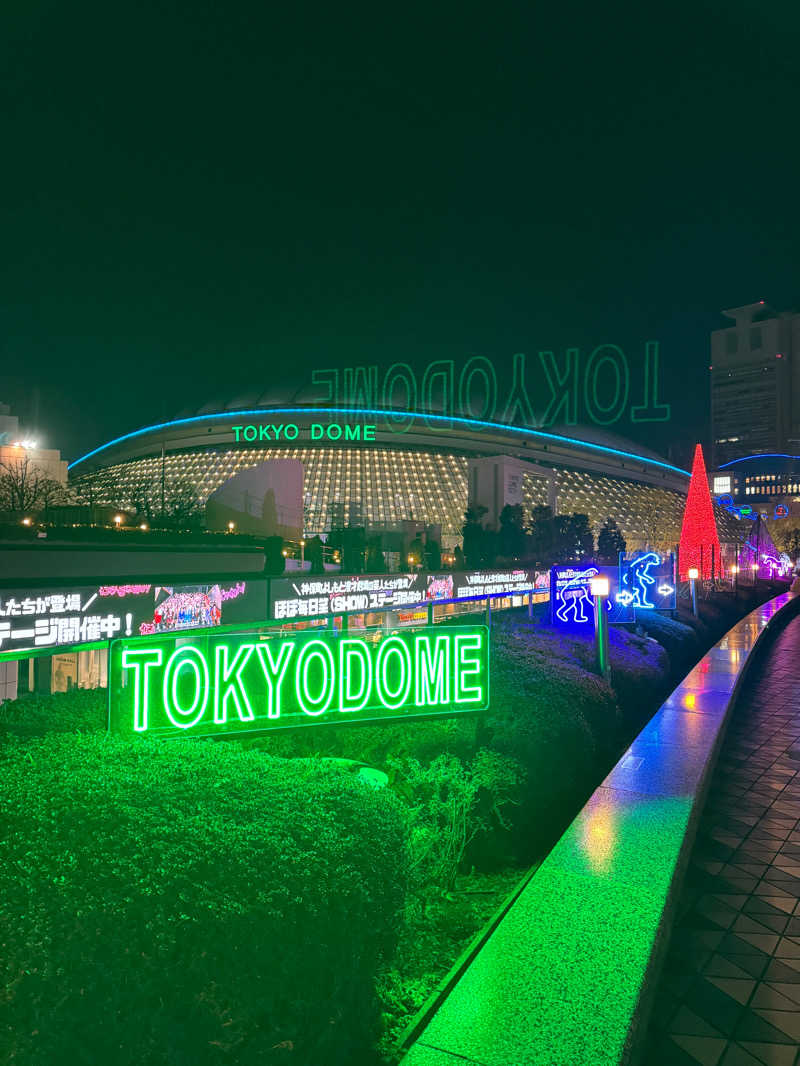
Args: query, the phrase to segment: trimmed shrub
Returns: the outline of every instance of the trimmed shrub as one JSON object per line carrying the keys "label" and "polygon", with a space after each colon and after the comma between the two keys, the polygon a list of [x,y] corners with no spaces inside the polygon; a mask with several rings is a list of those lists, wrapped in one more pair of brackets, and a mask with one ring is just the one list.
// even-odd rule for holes
{"label": "trimmed shrub", "polygon": [[[690,626],[667,615],[656,612],[640,613],[636,623],[649,636],[656,640],[666,650],[674,676],[687,669],[702,655],[703,643],[697,631]],[[678,678],[673,677],[673,682]]]}
{"label": "trimmed shrub", "polygon": [[22,742],[12,738],[0,745],[4,839],[0,847],[0,903],[5,994],[1,1010],[2,1060],[34,1066],[63,1062],[128,1066],[293,1062],[317,1066],[352,1062],[375,1042],[377,1015],[374,988],[377,971],[394,949],[398,916],[404,904],[408,865],[404,814],[397,798],[321,763],[282,760],[230,744],[121,741],[112,737],[72,734]]}
{"label": "trimmed shrub", "polygon": [[24,738],[56,733],[80,732],[84,733],[105,731],[107,726],[107,689],[88,690],[75,689],[69,692],[56,694],[35,693],[27,694],[15,700],[0,703],[0,736],[4,734]]}
{"label": "trimmed shrub", "polygon": [[479,743],[519,762],[526,773],[517,805],[513,811],[513,824],[509,842],[518,861],[529,862],[548,848],[569,822],[597,782],[599,772],[613,756],[620,737],[621,717],[611,689],[598,677],[587,672],[576,660],[574,648],[557,633],[518,618],[494,624],[498,638],[493,641],[491,707],[480,720]]}

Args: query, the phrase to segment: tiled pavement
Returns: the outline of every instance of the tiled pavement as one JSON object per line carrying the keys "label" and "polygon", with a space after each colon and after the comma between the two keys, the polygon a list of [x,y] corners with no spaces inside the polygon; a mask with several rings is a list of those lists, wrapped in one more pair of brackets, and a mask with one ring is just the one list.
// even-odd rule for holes
{"label": "tiled pavement", "polygon": [[800,1066],[800,621],[798,617],[779,633],[761,661],[755,663],[734,712],[712,782],[678,906],[677,916],[653,1011],[644,1066]]}

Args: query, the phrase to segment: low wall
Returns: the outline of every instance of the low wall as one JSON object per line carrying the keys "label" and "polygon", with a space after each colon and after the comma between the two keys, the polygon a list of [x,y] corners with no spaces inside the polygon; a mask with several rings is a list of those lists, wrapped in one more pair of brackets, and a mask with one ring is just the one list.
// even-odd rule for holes
{"label": "low wall", "polygon": [[735,697],[765,630],[779,628],[800,606],[800,599],[784,593],[745,616],[704,656],[651,719],[552,850],[428,1022],[402,1062],[402,1066],[533,1066],[618,1066],[636,1061],[672,920],[672,913],[696,832],[696,828]]}
{"label": "low wall", "polygon": [[127,577],[172,577],[192,575],[227,575],[264,574],[264,551],[260,548],[198,546],[185,548],[166,546],[128,545],[117,547],[113,545],[51,545],[45,542],[35,545],[7,545],[0,548],[0,580],[6,584],[55,581],[67,584],[70,578],[96,578],[108,583]]}

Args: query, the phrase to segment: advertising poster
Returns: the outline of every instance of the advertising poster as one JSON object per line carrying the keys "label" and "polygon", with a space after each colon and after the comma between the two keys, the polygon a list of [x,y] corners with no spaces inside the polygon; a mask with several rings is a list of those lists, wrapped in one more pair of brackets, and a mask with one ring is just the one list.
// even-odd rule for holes
{"label": "advertising poster", "polygon": [[[454,577],[454,599],[465,599],[490,595],[521,594],[547,587],[546,574],[542,575],[533,570],[521,569],[498,570],[492,569],[484,571],[455,572]],[[544,583],[536,582],[544,576]]]}
{"label": "advertising poster", "polygon": [[342,577],[323,575],[311,577],[271,579],[270,618],[279,621],[292,621],[338,613],[378,611],[416,605],[427,600],[427,575],[418,572],[387,575],[354,575]]}
{"label": "advertising poster", "polygon": [[266,579],[254,580],[230,580],[212,583],[176,584],[133,583],[77,586],[65,589],[0,589],[0,653],[53,649],[98,642],[126,636],[146,636],[179,630],[264,621],[266,614]]}
{"label": "advertising poster", "polygon": [[275,621],[292,622],[331,614],[395,610],[433,603],[473,599],[490,595],[515,595],[548,589],[548,574],[522,569],[507,570],[465,571],[430,573],[410,573],[383,575],[356,575],[344,577],[325,575],[306,577],[271,579],[270,618]]}

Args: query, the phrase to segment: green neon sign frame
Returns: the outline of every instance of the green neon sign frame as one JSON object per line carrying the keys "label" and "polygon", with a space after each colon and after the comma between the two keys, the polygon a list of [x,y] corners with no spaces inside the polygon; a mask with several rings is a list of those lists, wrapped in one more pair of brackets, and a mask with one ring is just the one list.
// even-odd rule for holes
{"label": "green neon sign frame", "polygon": [[353,724],[449,716],[480,711],[489,704],[489,630],[484,626],[432,626],[389,633],[378,629],[363,635],[327,631],[269,636],[257,631],[184,633],[112,641],[109,659],[109,731],[122,735],[159,737],[231,735],[319,725]]}

